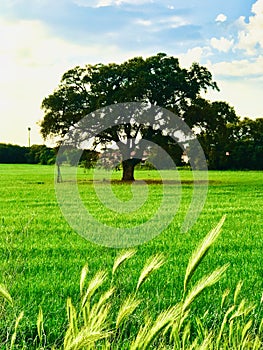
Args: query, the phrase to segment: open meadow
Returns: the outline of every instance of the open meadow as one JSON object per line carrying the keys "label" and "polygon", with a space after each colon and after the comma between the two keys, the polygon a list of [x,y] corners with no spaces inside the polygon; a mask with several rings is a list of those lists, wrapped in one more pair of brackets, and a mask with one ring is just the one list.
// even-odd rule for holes
{"label": "open meadow", "polygon": [[[116,297],[113,303],[117,304],[135,289],[141,271],[147,259],[154,254],[161,253],[165,256],[165,264],[152,274],[139,289],[138,296],[143,301],[131,317],[130,333],[142,322],[145,308],[153,318],[163,310],[174,304],[182,298],[184,277],[188,260],[198,244],[219,221],[225,213],[227,217],[219,237],[211,248],[193,277],[192,284],[204,275],[227,263],[231,264],[221,280],[215,285],[209,288],[194,301],[192,308],[194,315],[201,317],[206,311],[206,316],[208,327],[219,323],[224,314],[220,308],[222,294],[229,287],[229,301],[233,296],[238,281],[244,281],[238,298],[240,302],[244,297],[248,302],[257,304],[252,315],[258,328],[263,312],[260,302],[263,290],[263,232],[262,228],[263,206],[263,171],[209,171],[209,184],[207,198],[202,212],[194,226],[186,233],[181,233],[180,228],[190,203],[193,191],[191,170],[179,170],[181,185],[172,182],[174,175],[172,171],[167,171],[167,179],[172,191],[175,186],[181,186],[182,196],[178,211],[170,225],[155,238],[137,247],[135,256],[124,263],[118,270],[115,277]],[[12,332],[14,321],[20,312],[24,309],[24,316],[18,328],[16,343],[32,349],[37,346],[37,319],[40,306],[43,311],[45,343],[49,349],[52,345],[61,346],[67,324],[66,301],[69,295],[75,305],[79,300],[79,281],[82,268],[87,262],[89,267],[88,279],[102,268],[111,273],[114,258],[120,253],[119,249],[95,245],[74,232],[63,216],[57,203],[54,187],[54,167],[38,165],[12,165],[0,164],[1,191],[0,232],[0,283],[6,286],[14,301],[13,306],[0,299],[0,344],[3,344]],[[110,210],[103,210],[94,192],[89,172],[80,169],[79,175],[80,179],[79,188],[81,198],[102,221],[112,226],[130,225],[147,221],[152,209],[158,206],[161,199],[160,182],[149,181],[149,200],[144,206],[143,212],[139,211],[135,216],[126,214],[113,216]],[[112,185],[113,191],[121,200],[128,201],[131,195],[129,184],[121,184],[116,181]],[[136,170],[135,179],[154,179],[156,175],[154,171]],[[100,288],[109,288],[110,280]],[[118,179],[120,175],[117,171],[114,176]]]}

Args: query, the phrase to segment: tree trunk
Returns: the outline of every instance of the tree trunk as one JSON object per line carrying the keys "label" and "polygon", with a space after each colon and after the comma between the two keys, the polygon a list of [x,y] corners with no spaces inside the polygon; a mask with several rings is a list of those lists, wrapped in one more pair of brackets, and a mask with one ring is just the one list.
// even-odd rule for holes
{"label": "tree trunk", "polygon": [[123,172],[122,181],[134,181],[134,169],[137,164],[140,163],[141,159],[135,158],[131,159],[127,159],[123,161],[122,160],[122,164]]}
{"label": "tree trunk", "polygon": [[60,165],[61,164],[57,163],[57,183],[61,183],[62,182],[62,178],[60,169]]}

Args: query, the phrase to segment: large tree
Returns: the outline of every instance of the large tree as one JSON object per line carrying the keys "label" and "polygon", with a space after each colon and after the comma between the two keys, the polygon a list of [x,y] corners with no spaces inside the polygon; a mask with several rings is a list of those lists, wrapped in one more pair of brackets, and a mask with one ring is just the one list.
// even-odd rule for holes
{"label": "large tree", "polygon": [[[165,108],[182,118],[190,127],[194,127],[196,123],[187,111],[200,96],[200,93],[205,91],[209,88],[218,89],[217,85],[212,79],[212,75],[206,68],[194,62],[189,69],[180,68],[178,59],[162,53],[148,58],[136,57],[121,64],[105,64],[88,65],[83,68],[75,67],[64,74],[58,87],[54,92],[43,100],[42,105],[44,112],[44,117],[40,124],[43,137],[56,136],[63,138],[73,126],[85,116],[99,109],[113,104],[129,102],[141,102]],[[141,139],[146,139],[159,145],[172,155],[176,143],[169,133],[163,132],[166,121],[162,118],[155,118],[155,125],[136,119],[132,114],[129,123],[118,115],[118,119],[114,127],[107,127],[105,122],[105,130],[96,135],[94,146],[115,142],[118,146],[122,154],[123,180],[134,180],[134,167],[141,161],[142,147],[139,153],[134,152],[135,142],[139,134]],[[104,120],[102,116],[99,121],[103,127]],[[202,118],[207,118],[203,113]],[[167,123],[166,131],[169,126]]]}

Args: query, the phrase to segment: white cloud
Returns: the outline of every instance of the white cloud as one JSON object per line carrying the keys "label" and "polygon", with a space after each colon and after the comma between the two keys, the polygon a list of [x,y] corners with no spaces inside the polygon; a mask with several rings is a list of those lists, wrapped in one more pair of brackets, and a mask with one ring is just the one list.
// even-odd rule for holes
{"label": "white cloud", "polygon": [[152,0],[74,0],[74,3],[82,7],[95,7],[100,8],[98,7],[115,6],[119,6],[123,4],[140,5],[147,3],[151,3],[154,1]]}
{"label": "white cloud", "polygon": [[257,0],[253,5],[251,10],[254,15],[249,17],[249,21],[250,22],[246,23],[244,17],[240,17],[238,23],[242,28],[239,32],[238,37],[238,43],[236,47],[243,50],[249,55],[253,55],[257,53],[257,47],[259,46],[263,49],[263,34],[262,36],[263,28],[263,0]]}
{"label": "white cloud", "polygon": [[197,47],[190,49],[185,53],[184,53],[177,55],[179,59],[180,63],[180,65],[187,68],[191,66],[193,62],[200,62],[203,57],[207,56],[209,49],[205,47]]}
{"label": "white cloud", "polygon": [[152,21],[148,20],[141,19],[137,19],[135,22],[135,24],[141,25],[143,26],[147,26],[145,27],[152,25]]}
{"label": "white cloud", "polygon": [[262,16],[263,12],[263,1],[261,0],[257,0],[252,6],[252,12],[257,15],[261,14]]}
{"label": "white cloud", "polygon": [[175,28],[189,24],[189,21],[188,21],[183,18],[179,16],[171,16],[160,20],[159,23],[166,25],[170,28]]}
{"label": "white cloud", "polygon": [[227,52],[233,47],[234,41],[235,40],[229,40],[223,37],[222,37],[219,39],[212,37],[210,41],[211,46],[219,51],[226,52]]}
{"label": "white cloud", "polygon": [[256,57],[256,59],[252,60],[245,59],[241,60],[234,60],[230,62],[221,62],[213,64],[210,61],[208,64],[209,69],[213,70],[214,74],[218,75],[219,76],[238,77],[246,79],[253,79],[253,76],[258,76],[262,75],[263,69],[263,55]]}
{"label": "white cloud", "polygon": [[164,17],[157,19],[153,21],[141,19],[136,19],[133,24],[140,25],[150,28],[148,30],[152,32],[159,32],[166,29],[172,29],[189,24],[190,23],[183,18],[178,16],[166,16],[168,17]]}
{"label": "white cloud", "polygon": [[227,20],[227,16],[221,13],[221,14],[218,15],[215,20],[217,22],[225,22]]}

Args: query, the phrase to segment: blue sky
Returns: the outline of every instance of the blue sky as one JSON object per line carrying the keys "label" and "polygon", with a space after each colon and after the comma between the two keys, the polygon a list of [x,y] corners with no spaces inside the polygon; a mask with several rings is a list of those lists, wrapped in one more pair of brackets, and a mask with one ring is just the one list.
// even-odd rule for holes
{"label": "blue sky", "polygon": [[1,69],[0,92],[0,109],[1,121],[0,142],[8,142],[27,145],[27,127],[31,127],[31,143],[43,143],[36,123],[44,116],[40,108],[41,101],[56,88],[63,73],[67,70],[77,65],[115,62],[119,63],[135,56],[146,57],[161,52],[178,57],[181,65],[187,68],[194,61],[206,66],[212,73],[220,88],[221,92],[209,92],[207,98],[214,100],[224,100],[234,107],[238,115],[242,117],[248,116],[252,118],[263,117],[262,93],[263,89],[263,0],[222,0],[218,1],[206,0],[40,0],[0,0],[0,57]]}

